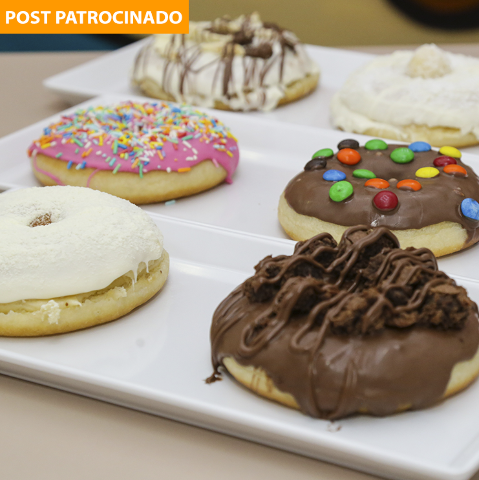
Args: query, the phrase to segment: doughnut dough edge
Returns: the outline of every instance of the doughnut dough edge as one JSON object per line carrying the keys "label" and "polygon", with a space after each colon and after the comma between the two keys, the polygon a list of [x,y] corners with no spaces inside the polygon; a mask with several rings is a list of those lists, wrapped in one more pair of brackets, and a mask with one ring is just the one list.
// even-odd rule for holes
{"label": "doughnut dough edge", "polygon": [[[472,242],[467,244],[467,232],[459,223],[445,221],[440,223],[424,227],[420,229],[390,230],[396,235],[400,242],[401,248],[414,247],[418,248],[423,247],[430,249],[437,257],[453,253],[459,251],[472,245]],[[328,232],[339,242],[343,233],[350,227],[326,222],[316,218],[299,214],[292,209],[286,200],[283,192],[280,198],[278,209],[278,218],[281,225],[285,231],[293,240],[300,241],[306,240],[322,232]]]}
{"label": "doughnut dough edge", "polygon": [[[136,204],[156,203],[191,195],[207,190],[221,183],[226,179],[227,171],[221,166],[215,166],[211,160],[206,160],[192,167],[190,171],[181,173],[173,171],[169,173],[165,171],[149,171],[142,179],[135,173],[118,172],[114,176],[110,170],[104,170],[96,172],[93,168],[78,169],[67,169],[65,162],[39,153],[36,157],[36,164],[32,158],[32,168],[35,176],[44,186],[53,186],[58,184],[53,179],[38,170],[43,170],[55,176],[64,184],[74,186],[87,187],[105,192],[130,201]],[[88,184],[89,177],[93,177]]]}
{"label": "doughnut dough edge", "polygon": [[49,335],[74,331],[109,322],[125,315],[148,300],[161,290],[167,279],[169,268],[169,255],[164,249],[162,255],[158,260],[149,261],[149,271],[147,273],[145,263],[141,264],[138,273],[137,281],[133,282],[133,273],[129,272],[113,281],[109,286],[103,289],[80,294],[41,300],[32,299],[0,304],[0,336],[18,336],[25,337]]}
{"label": "doughnut dough edge", "polygon": [[[223,362],[224,366],[230,375],[237,381],[257,394],[268,399],[299,410],[299,406],[293,395],[282,391],[277,388],[272,380],[263,369],[252,366],[245,366],[240,364],[232,357],[224,357]],[[441,400],[445,399],[461,391],[471,384],[479,374],[479,348],[472,359],[458,363],[453,367],[449,381]],[[398,408],[397,412],[408,410],[412,406],[408,405],[402,405]],[[367,408],[360,408],[358,413],[368,413]]]}
{"label": "doughnut dough edge", "polygon": [[[314,91],[319,83],[320,74],[319,72],[314,74],[307,74],[304,78],[297,80],[286,86],[283,97],[279,101],[277,106],[285,105],[300,99],[308,95]],[[149,77],[147,77],[138,82],[138,87],[149,96],[155,98],[168,101],[177,101],[174,97],[163,90],[159,84]],[[218,100],[215,100],[214,107],[216,109],[234,111],[231,107]]]}

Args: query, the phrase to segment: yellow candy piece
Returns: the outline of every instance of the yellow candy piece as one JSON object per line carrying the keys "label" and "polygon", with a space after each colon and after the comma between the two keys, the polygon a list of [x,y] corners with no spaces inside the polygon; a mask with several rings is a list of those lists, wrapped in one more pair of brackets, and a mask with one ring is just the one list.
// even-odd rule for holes
{"label": "yellow candy piece", "polygon": [[462,154],[457,148],[449,146],[442,146],[439,151],[442,155],[449,156],[455,158],[461,158]]}
{"label": "yellow candy piece", "polygon": [[415,172],[416,177],[423,178],[432,178],[438,175],[439,175],[440,171],[437,169],[433,167],[424,167],[419,169]]}

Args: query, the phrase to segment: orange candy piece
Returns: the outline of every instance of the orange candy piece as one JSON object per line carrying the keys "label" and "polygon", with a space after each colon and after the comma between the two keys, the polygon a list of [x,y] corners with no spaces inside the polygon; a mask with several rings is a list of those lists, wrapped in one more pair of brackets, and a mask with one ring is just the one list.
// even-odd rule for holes
{"label": "orange candy piece", "polygon": [[345,148],[340,150],[337,154],[337,159],[342,163],[348,165],[355,165],[360,162],[361,158],[361,155],[356,150],[349,148]]}
{"label": "orange candy piece", "polygon": [[446,165],[443,169],[444,172],[450,175],[453,175],[457,174],[465,176],[467,176],[467,172],[466,169],[459,165],[453,164],[449,164],[451,165]]}
{"label": "orange candy piece", "polygon": [[388,181],[378,178],[373,178],[375,179],[370,179],[366,181],[365,186],[367,187],[371,187],[379,189],[384,189],[389,187],[390,185]]}
{"label": "orange candy piece", "polygon": [[422,187],[420,183],[418,181],[410,179],[406,179],[397,183],[397,188],[405,190],[409,190],[416,191],[420,190]]}

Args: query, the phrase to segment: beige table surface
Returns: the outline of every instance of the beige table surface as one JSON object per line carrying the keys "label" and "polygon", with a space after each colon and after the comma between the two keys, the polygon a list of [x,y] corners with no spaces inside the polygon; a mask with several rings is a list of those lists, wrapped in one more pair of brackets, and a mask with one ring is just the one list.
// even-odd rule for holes
{"label": "beige table surface", "polygon": [[[0,480],[97,480],[201,479],[216,480],[254,479],[269,480],[306,480],[311,479],[356,480],[371,479],[375,477],[289,453],[116,406],[0,375]],[[0,137],[60,111],[69,106],[41,87],[42,79],[99,56],[100,52],[82,53],[38,53],[0,54]],[[479,56],[479,45],[454,45],[449,49]],[[388,53],[392,47],[366,47],[357,49],[373,53]],[[479,480],[479,473],[473,479]]]}

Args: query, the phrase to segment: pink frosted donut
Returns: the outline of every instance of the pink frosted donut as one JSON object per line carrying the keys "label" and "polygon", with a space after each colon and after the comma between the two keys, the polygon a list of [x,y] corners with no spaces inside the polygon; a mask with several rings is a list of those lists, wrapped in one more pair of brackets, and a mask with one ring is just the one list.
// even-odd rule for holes
{"label": "pink frosted donut", "polygon": [[141,103],[128,101],[109,106],[100,106],[77,110],[74,114],[62,117],[45,129],[42,136],[29,147],[28,153],[31,158],[34,176],[44,185],[66,185],[85,186],[110,193],[138,204],[158,202],[194,194],[208,189],[224,181],[230,184],[239,159],[237,141],[226,126],[220,121],[188,106],[180,106],[167,102],[149,102]]}

